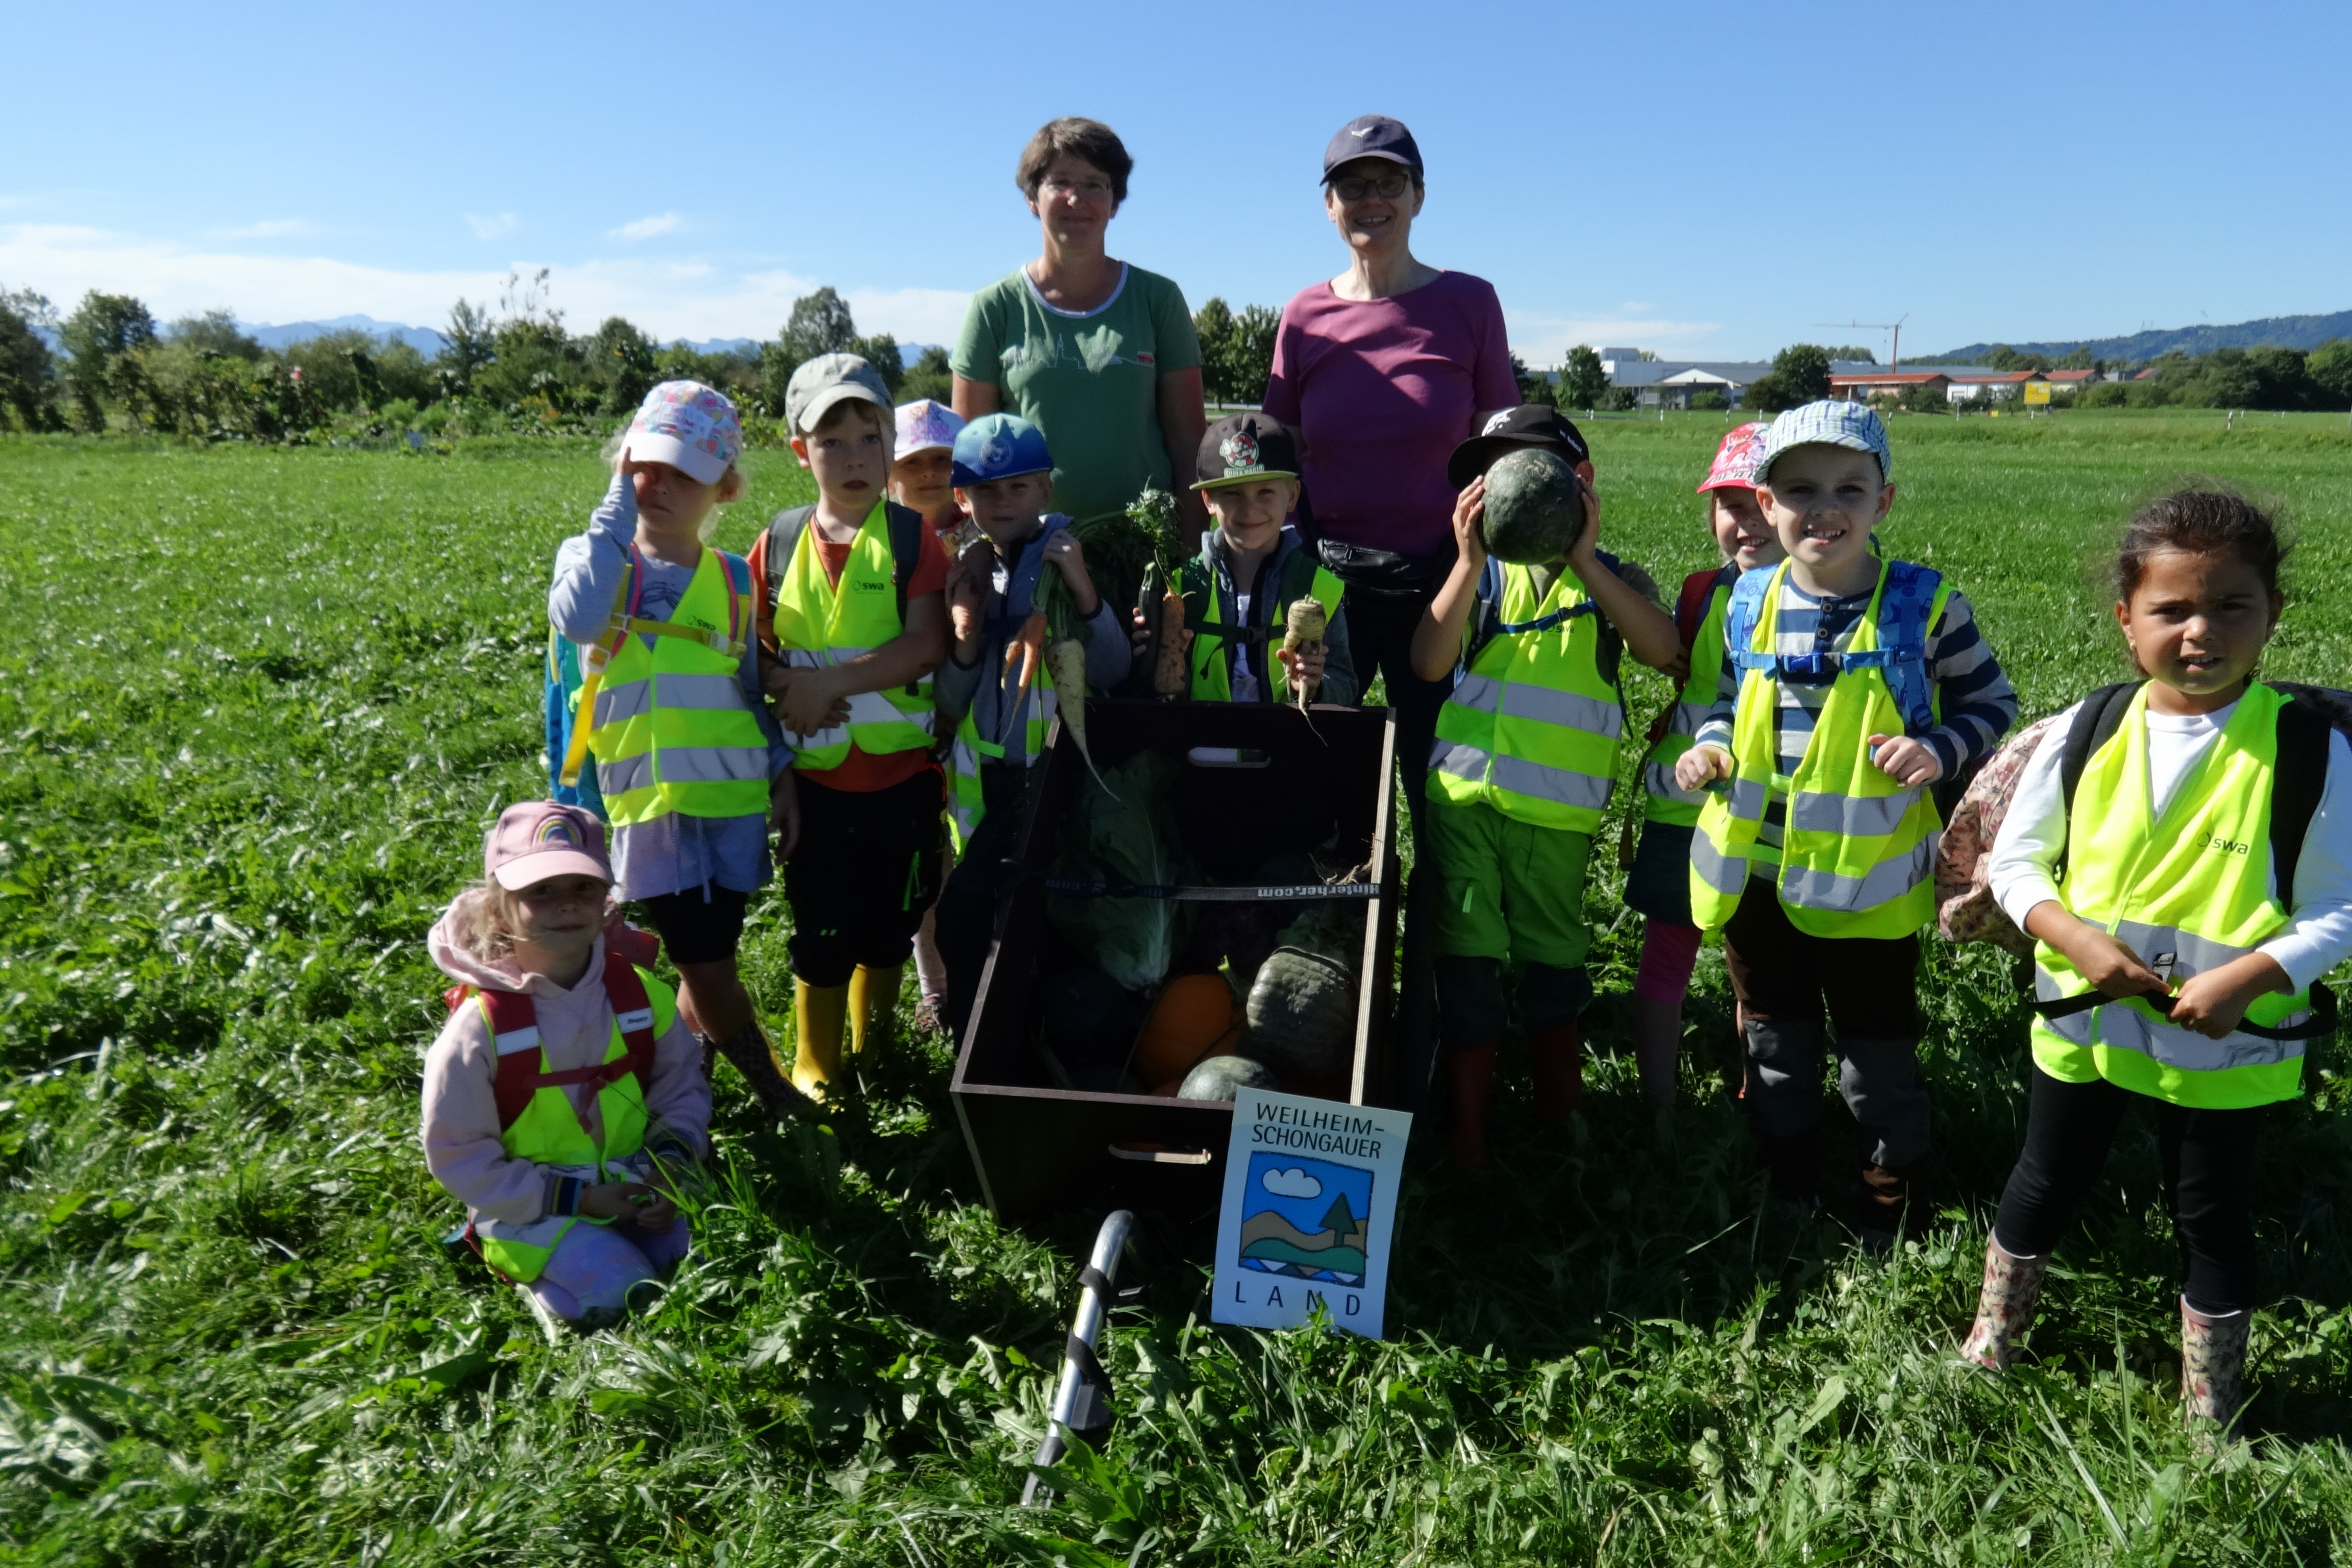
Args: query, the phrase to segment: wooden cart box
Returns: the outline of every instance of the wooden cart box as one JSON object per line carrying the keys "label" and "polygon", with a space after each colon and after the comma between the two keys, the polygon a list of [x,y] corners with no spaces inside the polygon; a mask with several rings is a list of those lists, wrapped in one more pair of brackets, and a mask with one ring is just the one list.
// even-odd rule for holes
{"label": "wooden cart box", "polygon": [[[1193,1215],[1219,1203],[1233,1105],[1142,1095],[1055,1089],[1034,1051],[1044,996],[1037,972],[1047,923],[1045,890],[1033,882],[1012,894],[957,1060],[950,1093],[989,1205],[1013,1219],[1067,1209],[1150,1208]],[[1199,834],[1225,834],[1246,823],[1284,848],[1306,848],[1335,826],[1341,857],[1369,868],[1377,894],[1367,900],[1354,1044],[1346,1092],[1350,1104],[1381,1103],[1387,1093],[1389,1014],[1399,896],[1390,785],[1394,731],[1387,709],[1312,708],[1309,715],[1275,705],[1091,701],[1087,731],[1097,763],[1108,772],[1146,748],[1168,753],[1182,769],[1173,810],[1189,850]],[[1018,842],[1021,865],[1042,874],[1055,864],[1057,832],[1087,764],[1056,722]],[[1248,765],[1202,763],[1192,757],[1196,747],[1243,752]]]}

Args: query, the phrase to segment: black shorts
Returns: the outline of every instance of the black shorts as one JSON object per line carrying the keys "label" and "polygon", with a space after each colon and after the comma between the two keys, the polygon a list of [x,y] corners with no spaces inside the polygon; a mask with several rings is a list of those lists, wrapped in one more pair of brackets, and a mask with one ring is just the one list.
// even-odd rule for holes
{"label": "black shorts", "polygon": [[732,960],[738,952],[750,896],[713,882],[701,889],[661,895],[638,901],[647,921],[659,935],[671,963],[681,965]]}
{"label": "black shorts", "polygon": [[938,896],[941,872],[940,824],[944,800],[942,777],[928,769],[897,784],[877,791],[840,791],[803,779],[797,787],[802,821],[798,846],[784,868],[785,889],[793,922],[788,948],[793,975],[819,988],[845,984],[856,967],[886,969],[907,963],[923,917]]}

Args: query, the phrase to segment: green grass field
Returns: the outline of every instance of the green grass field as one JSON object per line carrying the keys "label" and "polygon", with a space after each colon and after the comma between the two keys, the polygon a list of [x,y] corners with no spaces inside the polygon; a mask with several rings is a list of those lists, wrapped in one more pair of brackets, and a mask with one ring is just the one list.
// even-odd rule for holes
{"label": "green grass field", "polygon": [[[1792,1237],[1768,1226],[1715,1069],[1730,1045],[1721,963],[1702,965],[1679,1112],[1643,1111],[1629,1058],[1600,1060],[1584,1115],[1539,1138],[1508,1059],[1495,1178],[1472,1184],[1424,1160],[1403,1197],[1389,1342],[1210,1327],[1202,1274],[1147,1227],[1139,1268],[1150,1291],[1110,1336],[1122,1419],[1101,1456],[1080,1456],[1053,1511],[1014,1508],[1093,1215],[1029,1236],[986,1215],[946,1100],[944,1045],[902,1047],[828,1130],[758,1131],[738,1080],[720,1072],[721,1200],[699,1215],[700,1250],[658,1310],[614,1333],[549,1345],[513,1295],[437,1245],[457,1211],[425,1175],[415,1133],[419,1061],[443,1012],[421,940],[502,805],[539,793],[538,686],[547,561],[603,487],[585,445],[462,443],[454,456],[0,439],[0,584],[17,614],[0,674],[0,1558],[38,1563],[2301,1563],[2352,1561],[2352,1150],[2338,1077],[2275,1116],[2259,1174],[2263,1269],[2274,1302],[2255,1332],[2256,1442],[2200,1458],[2179,1426],[2170,1379],[2174,1254],[2146,1126],[2130,1127],[2050,1287],[2029,1365],[2000,1384],[1947,1364],[1973,1302],[1985,1221],[2016,1149],[2024,1029],[1990,952],[1931,946],[1925,973],[1947,1213],[1932,1233],[1884,1259],[1854,1252],[1833,1224]],[[2214,473],[2283,501],[2301,537],[2273,673],[2344,685],[2352,653],[2352,447],[2340,418],[1898,419],[1891,546],[1954,575],[2036,714],[2120,669],[2098,559],[2134,502],[2181,472]],[[1711,558],[1692,494],[1725,418],[1596,420],[1606,543],[1669,584]],[[1636,938],[1601,854],[1594,1045],[1612,1054]],[[804,492],[788,455],[760,451],[722,543]],[[748,973],[772,1018],[788,1009],[779,900],[755,910]]]}

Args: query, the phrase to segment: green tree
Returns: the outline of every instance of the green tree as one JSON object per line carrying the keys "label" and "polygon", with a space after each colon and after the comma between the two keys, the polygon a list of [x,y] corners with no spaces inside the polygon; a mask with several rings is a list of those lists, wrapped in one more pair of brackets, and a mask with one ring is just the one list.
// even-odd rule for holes
{"label": "green tree", "polygon": [[880,375],[895,402],[904,380],[905,369],[903,356],[893,334],[886,332],[855,338],[849,351],[866,360]]}
{"label": "green tree", "polygon": [[1845,345],[1829,348],[1825,351],[1832,361],[1839,362],[1875,364],[1874,352],[1868,348],[1856,345]]}
{"label": "green tree", "polygon": [[133,352],[156,341],[153,316],[137,298],[90,291],[59,327],[60,339],[72,360],[68,380],[85,427],[93,432],[104,430],[103,396],[111,395],[121,401],[135,424],[139,421],[142,404],[152,409],[152,393]]}
{"label": "green tree", "polygon": [[1516,351],[1511,351],[1508,356],[1510,367],[1517,385],[1519,402],[1523,405],[1538,403],[1549,404],[1552,401],[1550,384],[1548,377],[1528,368]]}
{"label": "green tree", "polygon": [[1194,314],[1193,322],[1202,354],[1203,390],[1209,402],[1220,404],[1237,400],[1237,395],[1226,380],[1227,355],[1235,329],[1234,317],[1222,296],[1211,296]]}
{"label": "green tree", "polygon": [[54,326],[55,315],[46,297],[25,289],[17,292],[0,291],[0,405],[13,410],[26,430],[39,432],[63,427],[55,402],[56,374],[53,355],[37,328]]}
{"label": "green tree", "polygon": [[494,358],[494,331],[487,308],[475,306],[461,296],[452,308],[447,323],[443,331],[446,346],[436,363],[447,392],[460,396],[471,394],[475,375]]}
{"label": "green tree", "polygon": [[939,344],[926,348],[900,385],[898,395],[902,403],[927,399],[945,405],[952,401],[952,372],[948,351]]}
{"label": "green tree", "polygon": [[2095,369],[2096,363],[2093,358],[2087,346],[2080,346],[2067,354],[2057,359],[2047,368],[2061,369]]}
{"label": "green tree", "polygon": [[1784,348],[1774,358],[1772,373],[1781,378],[1798,404],[1821,400],[1830,396],[1831,354],[1827,349],[1814,344],[1799,343]]}
{"label": "green tree", "polygon": [[1344,1192],[1338,1193],[1319,1223],[1319,1229],[1345,1237],[1357,1228],[1359,1224]]}
{"label": "green tree", "polygon": [[796,300],[776,342],[765,345],[761,353],[759,377],[764,401],[772,413],[781,414],[785,406],[785,393],[793,372],[808,360],[827,353],[856,352],[858,336],[850,307],[831,286],[823,286],[811,294]]}
{"label": "green tree", "polygon": [[2352,338],[2336,338],[2312,350],[2305,361],[2306,373],[2326,406],[2336,408],[2352,407]]}
{"label": "green tree", "polygon": [[612,416],[633,412],[659,378],[656,342],[625,318],[614,316],[604,321],[590,342],[588,355],[591,380],[600,380],[603,387],[602,412]]}
{"label": "green tree", "polygon": [[1611,390],[1607,374],[1598,353],[1590,345],[1579,344],[1570,350],[1564,365],[1559,390],[1559,400],[1561,407],[1580,408],[1590,412],[1596,410]]}
{"label": "green tree", "polygon": [[260,343],[239,328],[230,311],[222,308],[178,318],[167,329],[168,341],[184,346],[196,353],[258,362],[266,352]]}
{"label": "green tree", "polygon": [[1235,401],[1246,403],[1262,403],[1270,378],[1280,320],[1279,311],[1263,305],[1249,305],[1237,315],[1224,356],[1224,375]]}

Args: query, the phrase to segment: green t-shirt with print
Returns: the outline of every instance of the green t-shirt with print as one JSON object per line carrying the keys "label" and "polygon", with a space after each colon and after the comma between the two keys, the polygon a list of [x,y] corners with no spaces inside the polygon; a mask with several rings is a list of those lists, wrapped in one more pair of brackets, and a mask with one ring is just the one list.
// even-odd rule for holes
{"label": "green t-shirt with print", "polygon": [[1158,419],[1157,382],[1160,376],[1199,367],[1202,356],[1181,289],[1171,279],[1123,263],[1123,278],[1109,301],[1082,315],[1055,310],[1041,300],[1024,268],[976,293],[969,306],[950,362],[955,374],[1000,388],[1000,406],[1040,428],[1055,460],[1054,509],[1077,519],[1124,507],[1147,486],[1177,488]]}

